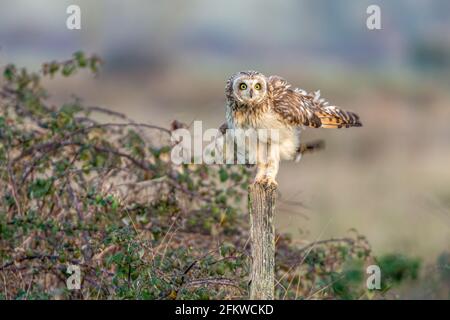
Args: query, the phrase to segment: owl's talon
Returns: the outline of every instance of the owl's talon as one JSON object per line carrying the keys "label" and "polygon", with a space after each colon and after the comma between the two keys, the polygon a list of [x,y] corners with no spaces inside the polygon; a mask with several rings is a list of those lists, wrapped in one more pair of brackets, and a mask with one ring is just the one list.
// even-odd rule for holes
{"label": "owl's talon", "polygon": [[278,185],[278,184],[272,177],[264,176],[264,177],[256,179],[255,179],[254,183],[262,186],[267,190],[273,190],[277,189]]}

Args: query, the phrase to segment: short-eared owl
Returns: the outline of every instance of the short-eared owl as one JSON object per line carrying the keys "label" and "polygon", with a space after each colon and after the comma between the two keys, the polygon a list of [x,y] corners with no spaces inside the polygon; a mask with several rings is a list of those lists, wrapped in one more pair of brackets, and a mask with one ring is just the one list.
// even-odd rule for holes
{"label": "short-eared owl", "polygon": [[278,141],[269,140],[265,142],[272,145],[277,144],[277,153],[269,153],[269,157],[264,160],[257,158],[257,174],[254,181],[269,185],[276,185],[275,178],[277,174],[280,160],[292,160],[301,152],[305,150],[305,145],[300,144],[299,134],[302,127],[322,128],[346,128],[363,126],[355,113],[342,110],[338,107],[329,105],[324,99],[320,98],[320,90],[312,94],[297,88],[291,88],[287,81],[278,76],[267,77],[257,71],[244,71],[234,74],[226,83],[226,117],[227,123],[220,129],[275,129],[278,133]]}

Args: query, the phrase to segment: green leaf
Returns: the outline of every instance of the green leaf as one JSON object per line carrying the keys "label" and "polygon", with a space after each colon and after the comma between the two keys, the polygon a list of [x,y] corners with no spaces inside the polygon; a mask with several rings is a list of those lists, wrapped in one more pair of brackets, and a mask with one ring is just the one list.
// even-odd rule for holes
{"label": "green leaf", "polygon": [[57,62],[51,62],[49,66],[49,72],[52,77],[58,70],[59,70],[60,66]]}
{"label": "green leaf", "polygon": [[220,181],[222,182],[226,182],[224,181],[228,180],[228,176],[229,177],[228,173],[224,168],[220,168],[219,173]]}
{"label": "green leaf", "polygon": [[88,62],[86,58],[84,53],[81,51],[77,51],[79,52],[74,53],[74,57],[76,60],[79,66],[83,68],[87,66]]}
{"label": "green leaf", "polygon": [[76,70],[76,68],[75,64],[71,63],[66,63],[63,67],[62,72],[63,76],[65,76],[67,77],[73,74]]}
{"label": "green leaf", "polygon": [[13,64],[6,66],[6,67],[3,73],[4,78],[8,81],[12,81],[16,73],[16,68]]}
{"label": "green leaf", "polygon": [[29,193],[30,198],[34,199],[38,199],[44,197],[50,193],[52,187],[53,181],[52,179],[36,179],[29,187],[28,191]]}
{"label": "green leaf", "polygon": [[70,104],[65,104],[61,107],[60,112],[63,113],[68,114],[66,115],[72,116],[77,113],[81,111],[82,109],[80,105],[76,103],[68,103]]}

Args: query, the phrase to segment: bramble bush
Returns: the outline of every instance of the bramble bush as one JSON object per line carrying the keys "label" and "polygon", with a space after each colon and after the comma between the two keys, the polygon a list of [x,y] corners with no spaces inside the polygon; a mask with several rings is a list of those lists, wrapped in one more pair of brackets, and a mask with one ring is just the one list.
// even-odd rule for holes
{"label": "bramble bush", "polygon": [[[176,121],[168,128],[135,122],[123,114],[96,107],[86,107],[78,97],[58,107],[50,106],[48,93],[41,83],[41,79],[69,77],[85,68],[97,73],[102,61],[97,57],[78,52],[68,61],[45,63],[37,73],[11,65],[4,67],[0,93],[0,295],[1,299],[244,299],[248,297],[249,271],[249,237],[246,210],[247,188],[251,180],[252,170],[243,166],[173,165],[170,160],[170,131],[184,125]],[[281,299],[340,299],[373,298],[374,294],[365,288],[365,265],[376,261],[365,238],[353,231],[349,237],[317,241],[301,248],[284,235],[277,235],[276,298]],[[393,260],[383,260],[397,282],[417,274],[419,262],[404,258],[400,266],[394,255]],[[81,290],[68,290],[66,285],[68,265],[80,265],[82,278]],[[110,122],[98,122],[97,112],[110,118]]]}

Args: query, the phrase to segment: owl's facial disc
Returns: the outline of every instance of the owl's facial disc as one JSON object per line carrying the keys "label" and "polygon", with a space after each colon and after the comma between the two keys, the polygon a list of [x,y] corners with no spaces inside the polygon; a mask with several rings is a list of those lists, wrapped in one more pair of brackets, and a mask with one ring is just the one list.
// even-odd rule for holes
{"label": "owl's facial disc", "polygon": [[233,90],[235,97],[240,103],[252,105],[262,102],[265,97],[266,93],[266,82],[263,76],[256,76],[250,77],[246,76],[242,76],[235,79],[233,85]]}

